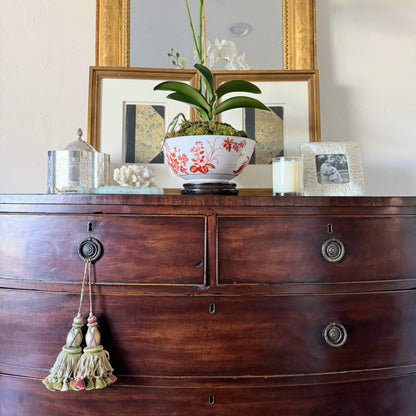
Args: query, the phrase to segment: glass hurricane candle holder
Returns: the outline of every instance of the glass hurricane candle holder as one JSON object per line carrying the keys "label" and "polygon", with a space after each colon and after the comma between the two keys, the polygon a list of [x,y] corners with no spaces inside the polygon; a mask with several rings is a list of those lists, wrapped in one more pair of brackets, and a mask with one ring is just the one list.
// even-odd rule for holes
{"label": "glass hurricane candle holder", "polygon": [[272,160],[273,170],[273,195],[278,196],[283,196],[288,195],[295,196],[299,196],[303,195],[303,157],[277,157]]}

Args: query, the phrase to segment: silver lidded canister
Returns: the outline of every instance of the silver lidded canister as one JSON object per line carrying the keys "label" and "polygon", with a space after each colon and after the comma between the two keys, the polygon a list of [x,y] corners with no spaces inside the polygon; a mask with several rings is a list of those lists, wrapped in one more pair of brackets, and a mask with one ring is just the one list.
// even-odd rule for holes
{"label": "silver lidded canister", "polygon": [[107,186],[109,181],[109,170],[110,158],[109,154],[102,153],[97,151],[90,145],[86,141],[82,140],[82,129],[77,130],[78,139],[72,142],[62,150],[54,150],[48,152],[48,193],[71,192],[71,187],[75,191],[81,188],[96,188],[102,186]]}

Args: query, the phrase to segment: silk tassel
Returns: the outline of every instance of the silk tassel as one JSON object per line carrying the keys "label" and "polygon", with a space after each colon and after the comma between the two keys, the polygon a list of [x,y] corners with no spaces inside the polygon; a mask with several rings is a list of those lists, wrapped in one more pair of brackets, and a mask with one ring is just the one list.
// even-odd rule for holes
{"label": "silk tassel", "polygon": [[83,338],[82,332],[83,320],[81,313],[81,308],[84,294],[86,277],[87,275],[88,267],[87,263],[85,263],[78,313],[74,318],[71,329],[67,335],[66,342],[58,356],[48,376],[42,380],[43,384],[51,391],[68,391],[68,384],[74,379],[74,372],[77,366],[78,362],[82,355],[82,349],[81,345]]}
{"label": "silk tassel", "polygon": [[101,335],[97,327],[97,320],[96,316],[91,314],[88,318],[88,329],[85,336],[86,346],[83,350],[83,354],[78,362],[74,375],[74,379],[69,385],[75,390],[88,390],[105,388],[118,379],[111,373],[115,370],[111,366],[108,353],[101,344]]}
{"label": "silk tassel", "polygon": [[84,347],[82,356],[79,360],[74,373],[74,380],[70,382],[70,387],[75,390],[88,390],[104,388],[116,381],[117,377],[112,374],[114,370],[111,365],[109,359],[109,354],[101,344],[101,334],[97,327],[97,319],[92,310],[91,270],[91,262],[88,260],[88,279],[89,289],[90,313],[87,322],[87,332],[85,336],[86,347]]}
{"label": "silk tassel", "polygon": [[73,320],[72,327],[67,336],[66,343],[63,347],[50,371],[50,374],[43,380],[43,384],[51,391],[68,391],[68,383],[73,380],[73,375],[79,360],[81,358],[82,352],[81,343],[83,339],[81,329],[83,325],[83,319],[79,313]]}

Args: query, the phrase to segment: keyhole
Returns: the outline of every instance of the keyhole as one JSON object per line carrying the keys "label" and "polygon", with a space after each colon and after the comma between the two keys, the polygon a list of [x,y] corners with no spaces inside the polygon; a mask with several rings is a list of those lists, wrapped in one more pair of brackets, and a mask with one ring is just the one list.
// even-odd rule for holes
{"label": "keyhole", "polygon": [[90,222],[88,222],[87,226],[87,230],[88,232],[92,232],[93,230],[93,224]]}
{"label": "keyhole", "polygon": [[334,232],[333,228],[333,224],[329,223],[328,225],[327,223],[327,231],[330,235],[331,234]]}
{"label": "keyhole", "polygon": [[209,313],[211,314],[215,314],[216,312],[216,307],[214,303],[211,303],[209,306]]}
{"label": "keyhole", "polygon": [[212,405],[215,403],[215,396],[212,394],[210,394],[209,397],[209,404]]}

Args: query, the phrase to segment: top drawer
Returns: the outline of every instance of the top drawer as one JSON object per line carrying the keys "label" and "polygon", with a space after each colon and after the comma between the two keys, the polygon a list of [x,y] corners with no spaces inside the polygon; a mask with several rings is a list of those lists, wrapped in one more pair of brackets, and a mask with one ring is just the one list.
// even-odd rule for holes
{"label": "top drawer", "polygon": [[[303,217],[293,218],[271,217],[219,217],[218,222],[218,284],[243,283],[316,283],[370,281],[403,278],[416,278],[416,217],[380,217],[376,218],[356,217]],[[340,242],[346,252],[340,261],[329,261],[324,258],[322,251],[324,243],[337,239],[335,252]],[[331,246],[323,251],[332,250]]]}
{"label": "top drawer", "polygon": [[51,281],[80,282],[84,271],[84,265],[78,254],[78,246],[90,236],[98,240],[103,245],[103,255],[94,265],[97,283],[127,283],[201,285],[205,284],[206,230],[206,220],[204,216],[127,216],[105,215],[52,215],[10,214],[0,216],[0,277],[43,280]]}

